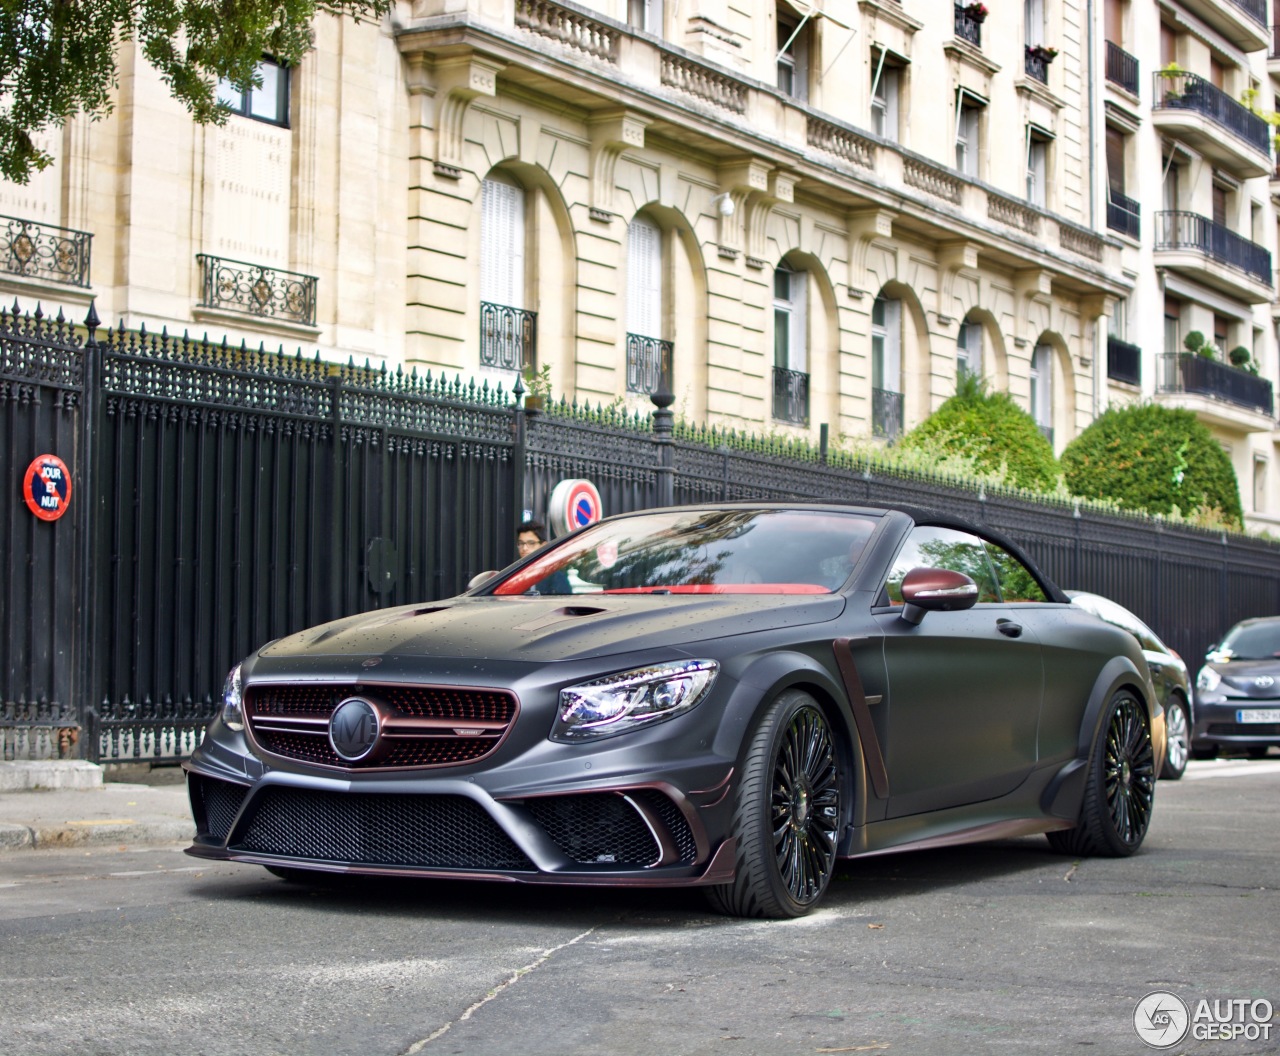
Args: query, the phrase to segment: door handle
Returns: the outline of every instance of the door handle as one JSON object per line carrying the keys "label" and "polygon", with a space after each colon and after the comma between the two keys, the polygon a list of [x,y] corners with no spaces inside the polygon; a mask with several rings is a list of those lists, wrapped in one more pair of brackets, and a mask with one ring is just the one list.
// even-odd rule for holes
{"label": "door handle", "polygon": [[1002,618],[996,620],[997,630],[1002,634],[1008,637],[1015,638],[1020,637],[1023,631],[1022,625],[1011,620]]}

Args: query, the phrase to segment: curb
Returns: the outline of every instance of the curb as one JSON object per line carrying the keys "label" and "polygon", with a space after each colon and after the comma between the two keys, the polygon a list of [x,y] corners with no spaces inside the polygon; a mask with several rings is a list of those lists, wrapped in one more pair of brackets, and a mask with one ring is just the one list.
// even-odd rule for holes
{"label": "curb", "polygon": [[104,770],[102,766],[83,760],[48,760],[44,761],[11,761],[0,763],[0,792],[14,792],[41,789],[93,789],[102,788],[104,784]]}
{"label": "curb", "polygon": [[193,822],[174,820],[150,822],[145,824],[123,823],[66,823],[61,825],[29,827],[25,825],[0,823],[0,854],[8,851],[58,849],[81,846],[125,845],[144,845],[174,843],[191,843],[195,836],[195,827]]}

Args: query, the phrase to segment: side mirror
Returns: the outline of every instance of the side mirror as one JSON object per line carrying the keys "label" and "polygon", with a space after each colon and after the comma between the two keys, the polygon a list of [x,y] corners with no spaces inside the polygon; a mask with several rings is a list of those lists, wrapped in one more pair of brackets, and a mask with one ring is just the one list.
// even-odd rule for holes
{"label": "side mirror", "polygon": [[902,582],[901,590],[904,606],[900,618],[913,625],[918,625],[927,611],[954,611],[968,609],[977,601],[979,592],[976,583],[965,574],[942,568],[917,567],[908,572]]}
{"label": "side mirror", "polygon": [[498,573],[494,570],[488,570],[477,574],[470,579],[467,586],[468,591],[472,590],[482,585],[492,578]]}

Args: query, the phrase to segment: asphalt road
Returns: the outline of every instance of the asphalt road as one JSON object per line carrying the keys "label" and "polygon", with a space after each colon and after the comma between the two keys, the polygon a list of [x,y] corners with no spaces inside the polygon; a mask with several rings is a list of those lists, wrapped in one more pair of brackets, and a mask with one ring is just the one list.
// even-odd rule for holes
{"label": "asphalt road", "polygon": [[691,892],[617,892],[429,882],[361,883],[323,891],[294,887],[252,867],[202,863],[177,849],[31,851],[0,856],[0,1052],[7,1056],[58,1054],[451,1054],[509,1056],[736,1056],[882,1052],[929,1056],[983,1054],[1150,1053],[1132,1026],[1136,1004],[1152,990],[1170,990],[1194,1008],[1200,999],[1266,998],[1276,1007],[1271,1040],[1189,1041],[1164,1052],[1246,1054],[1280,1051],[1280,758],[1192,763],[1183,782],[1160,782],[1154,824],[1141,854],[1129,860],[1073,860],[1052,854],[1040,837],[848,863],[819,912],[794,922],[748,922],[717,917]]}

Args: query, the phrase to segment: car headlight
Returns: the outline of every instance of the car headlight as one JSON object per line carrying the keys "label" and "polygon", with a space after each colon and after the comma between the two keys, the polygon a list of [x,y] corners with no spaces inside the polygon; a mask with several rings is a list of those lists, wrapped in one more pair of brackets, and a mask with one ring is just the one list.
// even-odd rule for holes
{"label": "car headlight", "polygon": [[221,716],[223,723],[229,728],[235,731],[241,731],[244,727],[244,723],[242,703],[243,697],[243,687],[241,675],[241,663],[231,669],[226,678],[223,691],[223,704]]}
{"label": "car headlight", "polygon": [[570,743],[616,735],[667,720],[692,709],[706,696],[717,675],[719,664],[711,660],[691,660],[655,665],[624,672],[560,690],[557,719],[549,737],[554,741]]}
{"label": "car headlight", "polygon": [[1202,667],[1197,676],[1196,683],[1197,689],[1207,692],[1213,692],[1218,688],[1222,680],[1220,674],[1213,668],[1207,665]]}

